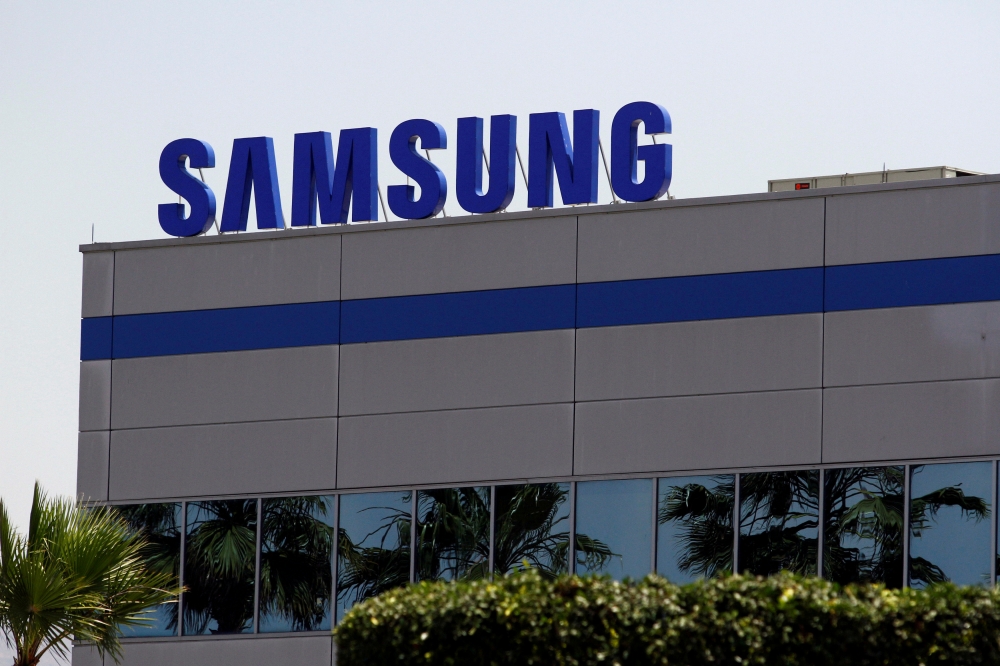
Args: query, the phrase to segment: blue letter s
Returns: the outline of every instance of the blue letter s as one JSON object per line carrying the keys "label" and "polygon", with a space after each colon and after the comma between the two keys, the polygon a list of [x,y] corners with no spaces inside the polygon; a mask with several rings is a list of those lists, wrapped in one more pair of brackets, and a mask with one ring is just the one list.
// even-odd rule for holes
{"label": "blue letter s", "polygon": [[192,176],[185,167],[185,161],[189,160],[190,168],[213,168],[215,164],[214,151],[208,143],[191,138],[183,138],[171,142],[162,150],[159,162],[159,172],[163,183],[173,191],[188,201],[191,207],[191,213],[185,219],[183,204],[159,204],[158,209],[158,217],[161,228],[168,234],[178,237],[194,236],[207,232],[215,220],[216,202],[213,191],[204,183]]}
{"label": "blue letter s", "polygon": [[441,211],[444,206],[447,194],[447,185],[445,177],[441,169],[417,153],[416,142],[418,138],[424,151],[447,148],[446,132],[440,124],[424,119],[412,119],[400,123],[394,130],[390,138],[389,151],[393,164],[417,183],[422,188],[419,200],[414,199],[415,191],[413,185],[396,185],[387,188],[388,205],[394,214],[404,219],[420,219],[432,217]]}

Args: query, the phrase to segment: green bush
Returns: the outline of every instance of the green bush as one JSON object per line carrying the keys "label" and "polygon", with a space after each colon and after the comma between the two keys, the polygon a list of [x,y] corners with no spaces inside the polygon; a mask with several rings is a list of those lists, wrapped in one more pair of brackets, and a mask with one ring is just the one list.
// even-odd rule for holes
{"label": "green bush", "polygon": [[352,608],[335,630],[339,666],[435,666],[640,664],[715,665],[837,665],[1000,664],[1000,595],[992,590],[940,584],[925,590],[890,590],[880,586],[839,586],[817,579],[782,574],[768,579],[735,576],[678,587],[652,575],[639,583],[621,583],[598,577],[563,577],[549,583],[531,571],[491,581],[420,584],[388,592]]}

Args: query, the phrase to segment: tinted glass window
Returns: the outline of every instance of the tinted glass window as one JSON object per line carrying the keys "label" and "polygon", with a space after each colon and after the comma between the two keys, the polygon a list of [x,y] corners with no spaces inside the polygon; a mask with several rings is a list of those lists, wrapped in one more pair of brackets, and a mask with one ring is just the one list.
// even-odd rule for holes
{"label": "tinted glass window", "polygon": [[243,633],[253,631],[253,609],[256,550],[257,500],[214,500],[187,503],[187,532],[185,548],[184,584],[187,589],[183,596],[184,630],[185,635]]}
{"label": "tinted glass window", "polygon": [[[113,511],[120,515],[129,525],[132,530],[143,535],[147,543],[143,555],[147,567],[154,571],[173,574],[174,580],[173,585],[179,587],[179,578],[182,516],[180,503],[160,503],[111,507]],[[158,606],[148,615],[149,625],[141,627],[131,627],[124,629],[123,636],[170,636],[177,635],[178,624],[177,619],[178,606],[175,602]]]}
{"label": "tinted glass window", "polygon": [[576,573],[581,574],[594,572],[607,573],[616,579],[628,577],[638,579],[650,573],[652,565],[653,480],[649,479],[577,482],[576,510]]}
{"label": "tinted glass window", "polygon": [[432,580],[479,579],[487,576],[490,539],[490,487],[467,487],[462,488],[419,491],[417,501],[418,529],[417,574],[418,580]]}
{"label": "tinted glass window", "polygon": [[355,604],[389,589],[407,584],[410,578],[411,526],[412,492],[382,492],[340,495],[340,508],[337,571],[337,616],[338,620]]}
{"label": "tinted glass window", "polygon": [[759,575],[771,575],[783,570],[812,575],[816,574],[817,554],[819,479],[819,470],[740,474],[740,531],[738,553],[739,571]]}
{"label": "tinted glass window", "polygon": [[903,580],[903,541],[904,467],[898,466],[837,469],[826,470],[824,486],[825,509],[823,566],[825,578],[841,584],[868,582],[879,582],[893,588],[901,587]]}
{"label": "tinted glass window", "polygon": [[331,629],[330,614],[330,598],[332,591],[332,553],[334,510],[334,496],[314,496],[268,499],[262,500],[262,515],[260,573],[260,605],[258,625],[260,632],[326,630]]}
{"label": "tinted glass window", "polygon": [[732,571],[734,536],[733,526],[734,508],[734,475],[716,475],[709,476],[659,478],[658,502],[657,572],[672,582],[685,583],[703,577],[711,577]]}
{"label": "tinted glass window", "polygon": [[567,572],[569,544],[570,483],[546,483],[532,485],[500,486],[496,488],[495,502],[494,572],[505,573],[521,569],[525,561],[545,577],[551,577]]}
{"label": "tinted glass window", "polygon": [[991,462],[973,462],[911,466],[910,538],[909,569],[910,584],[918,589],[934,582],[947,581],[965,585],[986,585],[990,583],[990,553],[991,527],[989,519],[992,478]]}

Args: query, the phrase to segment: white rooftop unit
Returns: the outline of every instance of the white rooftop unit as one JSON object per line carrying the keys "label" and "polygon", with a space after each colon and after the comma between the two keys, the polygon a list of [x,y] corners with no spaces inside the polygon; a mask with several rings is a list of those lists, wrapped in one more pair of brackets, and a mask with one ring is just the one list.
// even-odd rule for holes
{"label": "white rooftop unit", "polygon": [[982,175],[978,172],[946,166],[938,166],[912,169],[898,169],[814,177],[768,180],[768,192],[775,192],[875,184]]}

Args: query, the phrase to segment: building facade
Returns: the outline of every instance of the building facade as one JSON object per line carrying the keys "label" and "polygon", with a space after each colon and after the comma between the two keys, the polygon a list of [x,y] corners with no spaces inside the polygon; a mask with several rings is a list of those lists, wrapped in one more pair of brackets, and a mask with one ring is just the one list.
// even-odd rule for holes
{"label": "building facade", "polygon": [[[1000,457],[1000,175],[619,205],[84,246],[78,493],[88,501],[112,505],[152,540],[151,562],[179,573],[187,590],[179,603],[159,610],[154,626],[126,638],[125,664],[207,666],[289,663],[326,666],[335,660],[330,627],[357,600],[411,580],[486,576],[530,565],[548,574],[595,571],[636,578],[655,570],[678,582],[736,570],[766,574],[785,568],[834,578],[920,586],[939,579],[991,586],[997,575],[997,461]],[[89,647],[76,647],[74,664],[100,663]]]}

